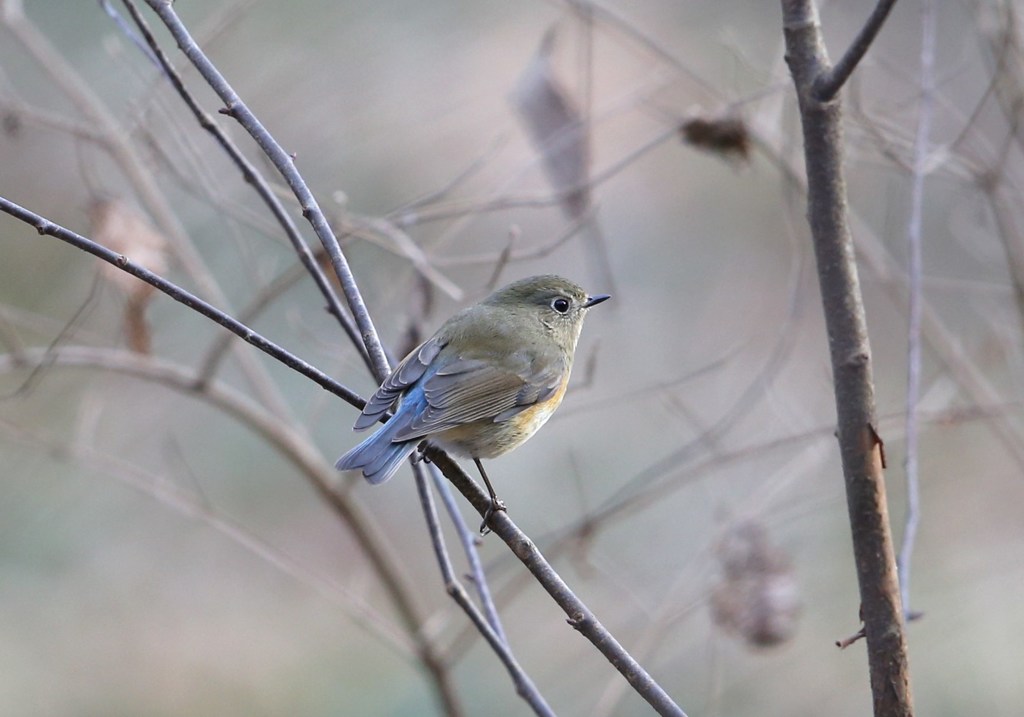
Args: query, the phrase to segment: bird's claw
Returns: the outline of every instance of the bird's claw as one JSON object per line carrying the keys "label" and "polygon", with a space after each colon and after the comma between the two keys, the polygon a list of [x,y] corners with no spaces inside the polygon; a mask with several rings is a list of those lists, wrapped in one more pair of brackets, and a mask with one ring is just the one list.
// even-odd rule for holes
{"label": "bird's claw", "polygon": [[493,497],[483,516],[483,519],[479,531],[481,535],[485,535],[490,532],[491,532],[488,523],[493,515],[498,512],[507,512],[505,503],[496,497]]}
{"label": "bird's claw", "polygon": [[425,464],[429,464],[432,462],[426,452],[428,448],[426,442],[422,442],[412,454],[412,459],[413,463],[418,463],[422,462]]}

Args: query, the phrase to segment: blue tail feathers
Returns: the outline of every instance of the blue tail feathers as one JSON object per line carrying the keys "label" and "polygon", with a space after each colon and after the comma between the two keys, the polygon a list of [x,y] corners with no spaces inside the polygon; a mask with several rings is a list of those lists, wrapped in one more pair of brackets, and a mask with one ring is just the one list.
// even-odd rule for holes
{"label": "blue tail feathers", "polygon": [[406,458],[416,449],[417,441],[393,443],[379,431],[339,458],[335,465],[338,470],[361,470],[365,478],[372,484],[382,483],[389,479],[398,469]]}
{"label": "blue tail feathers", "polygon": [[403,462],[416,448],[419,441],[392,442],[390,434],[394,432],[386,425],[339,458],[335,465],[338,470],[361,470],[365,478],[372,484],[384,483],[396,472]]}
{"label": "blue tail feathers", "polygon": [[372,484],[377,484],[385,482],[396,472],[403,462],[416,448],[416,442],[394,443],[383,447],[375,446],[368,447],[372,453],[365,451],[356,451],[360,448],[365,448],[363,444],[341,457],[335,465],[340,470],[354,470],[361,469],[366,480]]}

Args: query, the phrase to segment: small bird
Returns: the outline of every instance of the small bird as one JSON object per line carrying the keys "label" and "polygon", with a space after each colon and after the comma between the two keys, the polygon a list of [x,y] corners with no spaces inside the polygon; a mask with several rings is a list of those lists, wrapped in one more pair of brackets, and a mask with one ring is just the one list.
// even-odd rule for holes
{"label": "small bird", "polygon": [[500,289],[479,303],[455,314],[429,339],[407,355],[371,397],[356,421],[353,430],[363,430],[375,424],[398,402],[392,417],[369,437],[337,460],[338,470],[360,470],[369,482],[376,485],[389,479],[424,439],[450,452],[474,459],[492,499],[481,530],[495,511],[504,510],[480,461],[504,454],[525,442],[547,421],[564,397],[584,317],[590,308],[610,298],[603,294],[589,296],[572,281],[553,275],[543,275],[520,280]]}

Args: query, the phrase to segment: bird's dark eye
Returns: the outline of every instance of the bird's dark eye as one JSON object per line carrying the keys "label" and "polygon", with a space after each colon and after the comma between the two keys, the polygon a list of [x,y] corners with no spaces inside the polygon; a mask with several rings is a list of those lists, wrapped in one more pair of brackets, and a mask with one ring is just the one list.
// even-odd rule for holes
{"label": "bird's dark eye", "polygon": [[566,314],[569,310],[571,306],[569,299],[562,297],[557,297],[551,303],[551,307],[557,312],[561,314]]}

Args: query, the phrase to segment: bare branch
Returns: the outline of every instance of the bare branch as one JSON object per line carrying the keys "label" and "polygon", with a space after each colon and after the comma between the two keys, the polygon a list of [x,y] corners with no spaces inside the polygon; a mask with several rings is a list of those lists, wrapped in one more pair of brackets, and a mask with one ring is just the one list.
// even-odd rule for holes
{"label": "bare branch", "polygon": [[921,100],[914,149],[913,178],[909,220],[907,229],[909,290],[906,413],[906,451],[905,464],[907,503],[902,540],[897,562],[902,604],[905,615],[910,613],[911,564],[919,520],[919,456],[918,405],[920,397],[922,349],[921,335],[923,212],[925,182],[930,162],[930,135],[932,120],[932,100],[935,89],[934,69],[936,20],[934,3],[930,0],[924,0],[922,12],[921,81]]}
{"label": "bare branch", "polygon": [[353,321],[343,309],[334,291],[286,210],[258,169],[247,159],[217,123],[199,104],[185,86],[180,76],[156,41],[132,0],[122,0],[143,37],[153,58],[196,119],[201,127],[209,132],[241,172],[246,182],[250,184],[269,209],[284,231],[300,261],[312,278],[326,301],[329,312],[335,316],[372,371],[368,356]]}
{"label": "bare branch", "polygon": [[423,462],[414,463],[413,469],[415,480],[432,545],[444,582],[446,591],[463,610],[506,667],[518,694],[527,702],[536,714],[542,717],[554,717],[554,713],[529,677],[517,662],[504,635],[495,630],[478,608],[472,603],[465,588],[456,578],[445,544]]}
{"label": "bare branch", "polygon": [[[678,136],[678,128],[673,126],[661,130],[599,172],[594,173],[584,185],[569,186],[547,194],[525,195],[501,195],[476,199],[455,200],[421,208],[399,209],[388,215],[397,225],[403,227],[421,223],[447,220],[453,218],[525,207],[533,208],[554,206],[563,203],[568,196],[585,188],[594,189],[636,163],[641,157]],[[581,218],[585,219],[590,215],[584,214]]]}
{"label": "bare branch", "polygon": [[338,396],[357,408],[361,408],[365,403],[361,397],[314,367],[193,294],[128,259],[89,239],[44,218],[0,196],[0,210],[36,228],[39,233],[52,236],[79,249],[85,251],[149,284],[180,303],[216,322],[249,343]]}
{"label": "bare branch", "polygon": [[482,609],[489,625],[502,642],[507,644],[508,640],[498,614],[476,545],[479,536],[477,532],[470,529],[460,513],[451,490],[451,486],[432,463],[430,472],[432,481],[458,534],[469,564],[471,579],[478,594]]}
{"label": "bare branch", "polygon": [[297,198],[304,217],[310,222],[330,258],[370,359],[375,378],[382,382],[389,372],[388,361],[351,269],[326,218],[309,188],[297,170],[293,159],[265,128],[196,43],[168,0],[146,0],[151,9],[159,16],[185,55],[225,104],[223,112],[233,117],[253,138],[281,174]]}
{"label": "bare branch", "polygon": [[[83,445],[68,445],[66,438],[52,440],[32,433],[19,426],[0,420],[0,431],[7,437],[67,459],[98,469],[102,475],[109,476],[156,501],[186,519],[200,521],[280,572],[293,578],[343,609],[356,622],[404,657],[411,658],[417,648],[408,635],[404,634],[363,597],[347,586],[313,569],[266,541],[223,512],[208,504],[203,497],[177,487],[165,476],[153,474],[121,458],[106,454]],[[5,363],[0,356],[0,367]]]}
{"label": "bare branch", "polygon": [[842,162],[843,145],[840,102],[832,95],[822,102],[816,85],[829,66],[813,0],[782,0],[786,54],[800,107],[808,190],[808,218],[813,239],[833,373],[840,448],[868,650],[870,677],[876,715],[900,716],[913,714],[904,626],[886,498],[880,440],[877,434],[870,345],[852,240]]}
{"label": "bare branch", "polygon": [[264,439],[288,460],[350,531],[363,552],[367,563],[377,576],[395,608],[405,629],[415,643],[416,654],[441,702],[449,715],[463,714],[449,674],[435,647],[423,632],[424,610],[417,599],[417,588],[407,578],[376,520],[370,517],[351,493],[337,485],[336,472],[310,442],[266,408],[217,381],[201,384],[192,370],[164,360],[115,350],[86,347],[65,347],[46,352],[36,351],[25,352],[18,361],[0,355],[0,372],[21,366],[24,359],[36,364],[45,358],[54,366],[105,370],[167,386],[184,394],[193,395],[230,415]]}
{"label": "bare branch", "polygon": [[821,73],[814,82],[813,91],[818,102],[827,102],[833,99],[852,74],[870,47],[884,23],[896,0],[879,0],[871,15],[841,59],[829,70],[822,69]]}
{"label": "bare branch", "polygon": [[[209,270],[176,216],[170,202],[160,189],[153,175],[130,140],[130,135],[69,61],[53,46],[24,13],[20,2],[2,2],[0,6],[0,19],[18,41],[42,67],[102,139],[97,141],[108,150],[161,232],[172,241],[176,256],[203,294],[225,308],[230,306],[226,296]],[[246,378],[265,404],[272,407],[282,417],[290,415],[289,405],[251,352],[242,350],[236,355]]]}
{"label": "bare branch", "polygon": [[[590,641],[626,679],[637,693],[647,701],[662,716],[685,717],[685,712],[675,704],[667,693],[625,649],[558,575],[533,542],[511,519],[505,511],[491,513],[488,525],[506,544],[568,616],[568,623]],[[490,511],[490,497],[444,452],[428,446],[426,455],[471,503],[482,517]]]}

